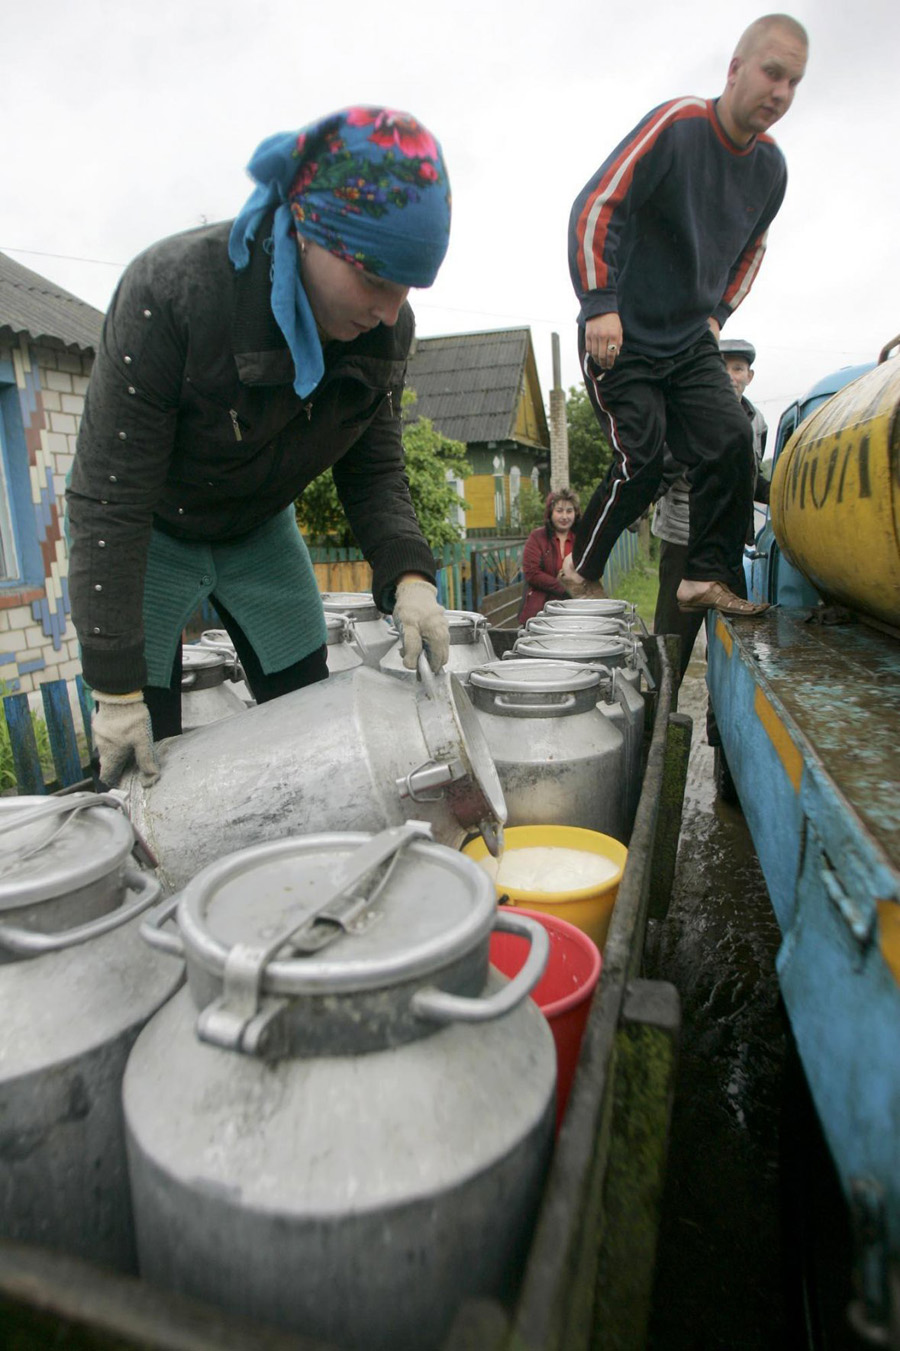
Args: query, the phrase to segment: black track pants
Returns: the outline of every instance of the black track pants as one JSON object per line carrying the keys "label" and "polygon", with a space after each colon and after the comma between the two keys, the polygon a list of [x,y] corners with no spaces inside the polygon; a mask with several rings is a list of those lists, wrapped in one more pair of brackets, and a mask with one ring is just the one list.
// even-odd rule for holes
{"label": "black track pants", "polygon": [[752,487],[755,470],[750,422],[731,386],[715,339],[710,331],[684,352],[670,358],[653,358],[629,354],[626,344],[611,371],[602,372],[584,350],[584,334],[579,332],[579,348],[586,388],[599,421],[613,448],[613,462],[606,477],[594,494],[577,528],[573,562],[576,570],[591,581],[600,577],[619,534],[650,505],[662,475],[664,442],[682,467],[690,485],[690,535],[685,565],[685,578],[729,583],[740,564],[746,522],[752,510]]}

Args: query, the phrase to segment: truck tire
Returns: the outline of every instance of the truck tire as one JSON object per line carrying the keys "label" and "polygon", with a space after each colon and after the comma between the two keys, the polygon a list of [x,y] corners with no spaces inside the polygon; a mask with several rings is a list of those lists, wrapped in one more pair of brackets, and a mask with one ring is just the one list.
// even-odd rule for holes
{"label": "truck tire", "polygon": [[802,1065],[790,1030],[783,1074],[780,1139],[785,1311],[789,1346],[800,1351],[863,1351],[864,1345],[850,1327],[847,1311],[853,1297],[852,1278],[853,1251],[848,1211],[808,1088]]}
{"label": "truck tire", "polygon": [[718,744],[714,749],[714,778],[716,795],[721,802],[731,806],[740,807],[740,800],[722,747]]}

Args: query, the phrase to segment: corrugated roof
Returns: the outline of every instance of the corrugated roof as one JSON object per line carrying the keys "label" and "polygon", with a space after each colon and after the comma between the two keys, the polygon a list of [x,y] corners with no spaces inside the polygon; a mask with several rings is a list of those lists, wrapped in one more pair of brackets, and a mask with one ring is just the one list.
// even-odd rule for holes
{"label": "corrugated roof", "polygon": [[0,332],[7,328],[14,336],[23,333],[36,342],[44,340],[85,351],[95,351],[99,340],[104,316],[101,312],[56,284],[24,267],[6,255],[0,252]]}
{"label": "corrugated roof", "polygon": [[438,337],[417,339],[415,349],[409,360],[407,384],[417,395],[416,412],[431,419],[437,429],[447,437],[467,443],[501,441],[513,438],[530,343],[530,329],[519,328]]}

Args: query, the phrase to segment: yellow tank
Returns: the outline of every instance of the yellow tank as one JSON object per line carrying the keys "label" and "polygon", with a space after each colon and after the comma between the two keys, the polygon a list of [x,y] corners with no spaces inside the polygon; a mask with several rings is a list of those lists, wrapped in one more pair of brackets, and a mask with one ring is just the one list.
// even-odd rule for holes
{"label": "yellow tank", "polygon": [[769,498],[773,528],[782,551],[826,599],[838,601],[892,625],[900,627],[900,357],[885,361],[838,392],[800,426],[777,460]]}

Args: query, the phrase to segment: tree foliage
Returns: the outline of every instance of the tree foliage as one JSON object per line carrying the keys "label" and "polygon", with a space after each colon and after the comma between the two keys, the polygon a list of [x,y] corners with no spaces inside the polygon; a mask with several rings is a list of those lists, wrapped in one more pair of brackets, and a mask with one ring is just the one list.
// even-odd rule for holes
{"label": "tree foliage", "polygon": [[601,429],[585,389],[570,387],[567,397],[567,421],[569,448],[570,486],[578,492],[583,506],[587,504],[594,491],[605,475],[612,458],[612,451],[604,434]]}
{"label": "tree foliage", "polygon": [[545,505],[545,494],[534,487],[530,480],[525,479],[521,482],[519,500],[519,526],[522,533],[526,535],[539,526],[544,523]]}
{"label": "tree foliage", "polygon": [[[403,397],[403,443],[406,474],[415,511],[424,535],[432,549],[461,538],[461,530],[457,523],[457,508],[462,504],[454,483],[447,481],[447,471],[456,479],[463,479],[471,474],[471,467],[466,460],[464,443],[452,440],[435,430],[430,419],[416,416],[413,410],[416,399],[415,391],[405,390]],[[338,497],[331,473],[326,471],[307,487],[297,503],[297,518],[302,531],[309,544],[355,548],[356,542]]]}

